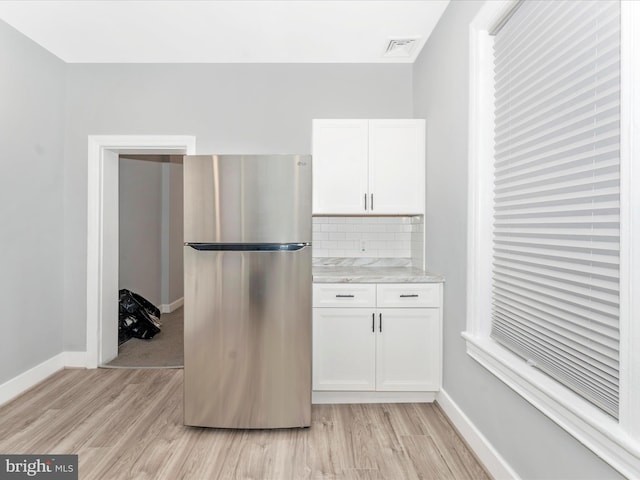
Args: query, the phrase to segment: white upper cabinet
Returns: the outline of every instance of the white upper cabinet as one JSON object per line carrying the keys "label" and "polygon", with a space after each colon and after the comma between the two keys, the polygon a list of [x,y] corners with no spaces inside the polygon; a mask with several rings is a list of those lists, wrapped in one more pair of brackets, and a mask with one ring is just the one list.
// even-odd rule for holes
{"label": "white upper cabinet", "polygon": [[425,121],[420,119],[359,120],[313,120],[313,214],[355,214],[359,215],[402,214],[424,214],[425,204]]}
{"label": "white upper cabinet", "polygon": [[369,160],[368,183],[370,199],[368,214],[419,214],[425,211],[425,120],[369,120]]}
{"label": "white upper cabinet", "polygon": [[313,120],[313,157],[312,161],[313,171],[313,213],[348,214],[364,212],[365,202],[364,196],[368,189],[367,183],[368,167],[368,120]]}

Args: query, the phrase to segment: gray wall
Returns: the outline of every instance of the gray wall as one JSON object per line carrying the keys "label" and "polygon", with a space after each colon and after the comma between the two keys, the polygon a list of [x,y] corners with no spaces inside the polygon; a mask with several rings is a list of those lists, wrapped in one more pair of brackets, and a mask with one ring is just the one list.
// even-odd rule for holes
{"label": "gray wall", "polygon": [[[61,352],[63,343],[63,287],[62,282],[63,260],[63,152],[65,64],[0,20],[0,148],[0,156],[3,166],[0,181],[0,301],[2,307],[0,343],[0,384]],[[72,307],[84,311],[85,296],[77,296]]]}
{"label": "gray wall", "polygon": [[163,241],[166,245],[163,250],[164,252],[162,265],[163,269],[163,285],[161,303],[167,305],[183,297],[183,169],[182,164],[170,163],[164,163],[163,169]]}
{"label": "gray wall", "polygon": [[86,343],[85,311],[77,306],[77,299],[86,295],[87,181],[87,136],[91,134],[180,134],[197,136],[197,153],[310,153],[311,119],[327,117],[399,118],[412,116],[412,65],[378,65],[268,64],[254,65],[232,64],[225,65],[95,64],[68,64],[67,68],[68,82],[64,177],[65,236],[64,240],[65,350],[83,351]]}
{"label": "gray wall", "polygon": [[167,305],[183,297],[183,231],[182,164],[169,162],[170,155],[148,156],[148,160],[119,157],[119,289],[125,288],[140,294],[156,306]]}
{"label": "gray wall", "polygon": [[155,305],[160,305],[162,280],[162,244],[163,232],[161,228],[163,216],[163,164],[159,162],[127,159],[120,157],[119,165],[119,289],[125,288],[138,293]]}
{"label": "gray wall", "polygon": [[616,472],[469,357],[460,333],[465,330],[466,292],[467,180],[468,62],[468,25],[483,2],[471,1],[456,1],[451,3],[414,66],[414,108],[416,117],[427,117],[427,177],[426,230],[432,234],[427,235],[426,262],[430,269],[444,274],[446,278],[444,306],[444,389],[523,479],[597,479],[620,478]]}

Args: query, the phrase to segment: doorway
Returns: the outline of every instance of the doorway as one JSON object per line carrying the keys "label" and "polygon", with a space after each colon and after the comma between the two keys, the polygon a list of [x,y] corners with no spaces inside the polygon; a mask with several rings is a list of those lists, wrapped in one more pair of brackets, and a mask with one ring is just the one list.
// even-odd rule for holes
{"label": "doorway", "polygon": [[88,137],[88,184],[87,265],[87,367],[94,368],[110,361],[117,356],[118,346],[118,261],[119,257],[118,204],[118,158],[120,154],[136,155],[145,154],[175,155],[195,154],[195,136],[124,135],[114,136],[93,135]]}
{"label": "doorway", "polygon": [[[138,294],[149,304],[142,301],[137,315],[132,315],[119,323],[118,357],[103,366],[117,368],[180,368],[184,365],[183,352],[183,320],[182,307],[184,299],[183,284],[183,155],[163,155],[151,154],[139,155],[119,154],[119,287],[120,301],[128,305],[137,305]],[[144,336],[153,338],[137,338],[144,331]]]}

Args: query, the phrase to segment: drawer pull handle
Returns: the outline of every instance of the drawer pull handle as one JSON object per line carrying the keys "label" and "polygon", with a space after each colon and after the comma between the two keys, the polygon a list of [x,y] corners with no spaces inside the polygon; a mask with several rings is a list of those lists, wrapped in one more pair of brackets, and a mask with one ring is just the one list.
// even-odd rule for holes
{"label": "drawer pull handle", "polygon": [[354,295],[350,294],[336,294],[336,298],[354,298]]}
{"label": "drawer pull handle", "polygon": [[382,313],[380,313],[379,316],[379,332],[382,332]]}
{"label": "drawer pull handle", "polygon": [[375,332],[375,313],[373,313],[372,316],[372,332],[376,333]]}
{"label": "drawer pull handle", "polygon": [[416,298],[420,296],[417,294],[401,294],[400,297],[403,298]]}

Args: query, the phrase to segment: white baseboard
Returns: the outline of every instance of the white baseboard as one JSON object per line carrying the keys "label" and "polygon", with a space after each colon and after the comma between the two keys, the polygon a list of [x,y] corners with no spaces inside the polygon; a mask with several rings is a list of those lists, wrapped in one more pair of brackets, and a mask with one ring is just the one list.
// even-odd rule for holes
{"label": "white baseboard", "polygon": [[437,396],[436,401],[474,452],[478,458],[489,472],[495,480],[510,479],[518,480],[520,478],[516,473],[498,452],[494,448],[484,436],[459,407],[444,390],[441,390]]}
{"label": "white baseboard", "polygon": [[437,392],[380,392],[358,391],[312,391],[312,404],[339,404],[362,403],[432,403],[436,397]]}
{"label": "white baseboard", "polygon": [[25,391],[64,367],[64,353],[61,353],[24,372],[0,385],[0,405],[4,404]]}
{"label": "white baseboard", "polygon": [[174,311],[183,306],[184,302],[184,297],[182,297],[168,304],[162,304],[160,305],[160,309],[161,313],[170,313]]}
{"label": "white baseboard", "polygon": [[0,405],[6,403],[65,367],[80,368],[86,368],[87,364],[86,359],[86,352],[73,352],[69,351],[58,354],[0,385]]}
{"label": "white baseboard", "polygon": [[64,367],[75,368],[88,368],[87,359],[87,355],[85,351],[63,351],[64,359]]}

